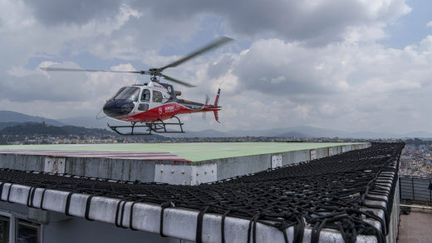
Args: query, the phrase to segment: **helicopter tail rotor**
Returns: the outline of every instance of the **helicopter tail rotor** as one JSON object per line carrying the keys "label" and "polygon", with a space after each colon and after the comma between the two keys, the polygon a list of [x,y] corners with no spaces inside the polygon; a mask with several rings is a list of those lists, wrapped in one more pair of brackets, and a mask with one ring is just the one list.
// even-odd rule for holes
{"label": "helicopter tail rotor", "polygon": [[219,119],[219,115],[218,110],[214,110],[216,111],[213,111],[215,120],[216,120],[216,122],[220,123]]}
{"label": "helicopter tail rotor", "polygon": [[215,110],[213,110],[215,120],[219,123],[220,123],[219,119],[219,115],[218,112],[220,109],[220,108],[218,104],[221,91],[220,87],[217,92],[217,94],[215,98],[214,104]]}

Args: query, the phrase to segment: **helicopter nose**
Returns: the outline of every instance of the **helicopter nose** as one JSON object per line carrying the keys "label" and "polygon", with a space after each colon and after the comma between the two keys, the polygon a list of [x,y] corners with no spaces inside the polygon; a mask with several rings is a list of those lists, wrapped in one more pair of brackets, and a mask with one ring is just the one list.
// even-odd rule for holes
{"label": "helicopter nose", "polygon": [[134,104],[132,101],[128,100],[110,100],[108,101],[107,101],[103,108],[103,111],[107,116],[112,117],[117,117],[129,114],[133,109],[134,108]]}

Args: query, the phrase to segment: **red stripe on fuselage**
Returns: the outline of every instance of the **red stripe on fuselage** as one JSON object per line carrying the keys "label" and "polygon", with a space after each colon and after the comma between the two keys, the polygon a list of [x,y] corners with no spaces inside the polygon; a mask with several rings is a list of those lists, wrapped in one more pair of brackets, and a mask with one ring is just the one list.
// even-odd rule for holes
{"label": "red stripe on fuselage", "polygon": [[168,103],[155,107],[144,112],[136,113],[132,115],[118,118],[120,120],[132,122],[152,122],[160,120],[166,120],[171,118],[176,115],[180,114],[184,114],[200,112],[205,112],[217,110],[221,109],[212,105],[203,105],[203,108],[199,109],[192,109],[178,103],[172,102],[173,103]]}

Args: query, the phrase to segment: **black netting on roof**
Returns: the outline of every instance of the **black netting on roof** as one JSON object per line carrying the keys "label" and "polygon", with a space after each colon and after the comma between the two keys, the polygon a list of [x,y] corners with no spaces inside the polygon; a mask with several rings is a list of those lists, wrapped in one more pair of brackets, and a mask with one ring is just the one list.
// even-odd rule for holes
{"label": "black netting on roof", "polygon": [[[251,220],[250,229],[251,235],[250,240],[255,240],[254,233],[255,222],[259,222],[276,227],[282,230],[294,225],[294,242],[301,242],[305,225],[313,229],[312,242],[318,242],[321,228],[332,228],[341,232],[345,242],[355,242],[356,235],[376,235],[379,242],[384,242],[393,203],[392,200],[397,179],[399,156],[404,145],[399,143],[376,143],[370,148],[353,151],[308,162],[213,183],[194,186],[188,186],[120,181],[112,182],[101,179],[18,171],[4,169],[0,171],[0,181],[37,187],[116,198],[129,201],[155,203],[167,207],[180,207],[243,218]],[[372,219],[381,222],[382,229],[378,230],[364,219]],[[378,218],[370,209],[382,209],[385,213],[385,219]],[[368,200],[382,201],[386,202],[387,207],[369,205]],[[381,196],[388,196],[384,200]],[[196,241],[200,241],[199,235]]]}

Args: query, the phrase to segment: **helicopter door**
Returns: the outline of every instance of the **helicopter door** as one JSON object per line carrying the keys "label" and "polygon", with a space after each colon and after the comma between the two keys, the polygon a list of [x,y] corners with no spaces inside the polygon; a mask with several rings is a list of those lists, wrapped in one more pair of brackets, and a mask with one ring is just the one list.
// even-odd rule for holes
{"label": "helicopter door", "polygon": [[156,90],[153,90],[153,96],[152,101],[155,103],[162,103],[163,101],[163,96],[161,92]]}
{"label": "helicopter door", "polygon": [[140,100],[140,105],[139,103],[138,110],[141,111],[147,111],[149,108],[149,103],[151,98],[151,94],[150,90],[146,89],[143,89]]}

